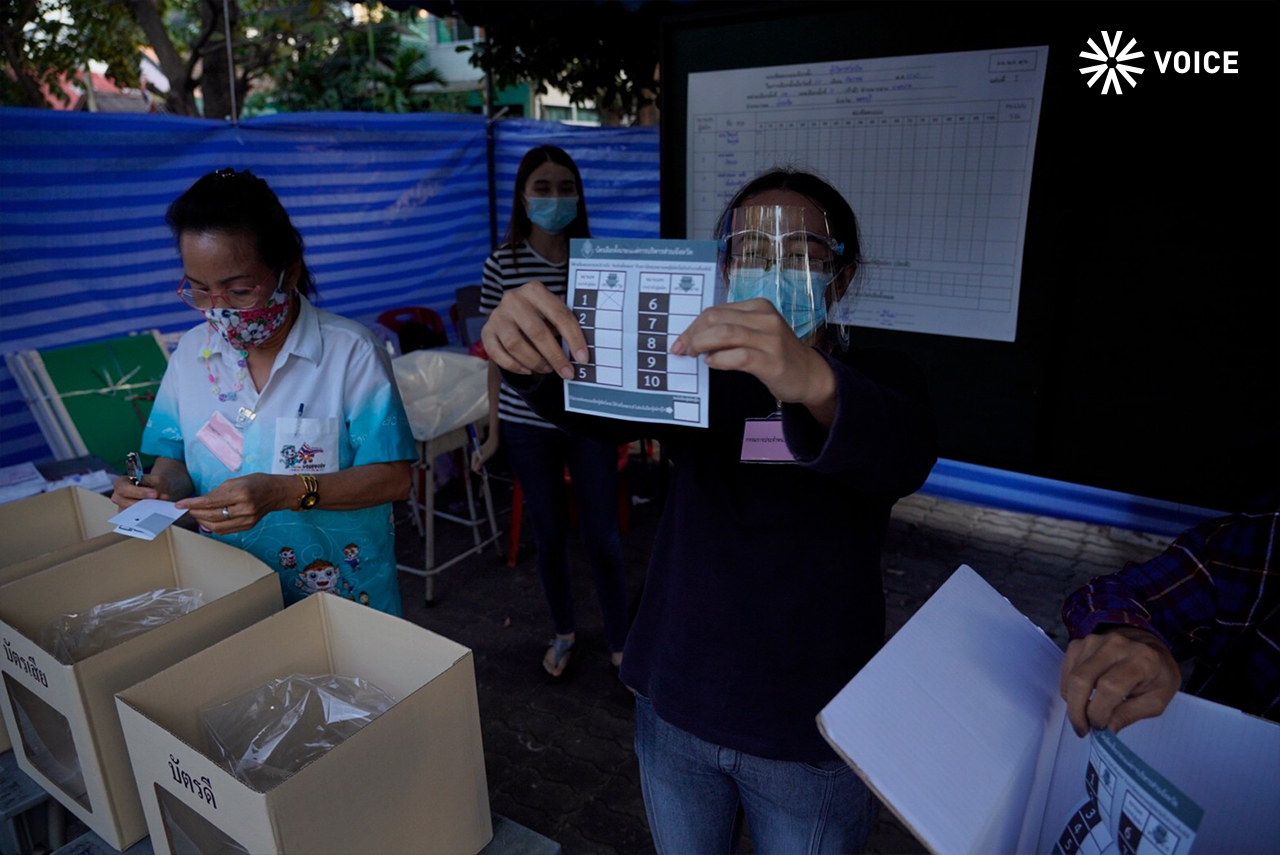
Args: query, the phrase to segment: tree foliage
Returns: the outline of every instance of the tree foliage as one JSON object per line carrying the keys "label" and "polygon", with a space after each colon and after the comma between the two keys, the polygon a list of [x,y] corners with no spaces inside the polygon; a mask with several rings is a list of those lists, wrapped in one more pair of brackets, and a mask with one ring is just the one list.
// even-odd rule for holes
{"label": "tree foliage", "polygon": [[139,84],[139,57],[136,47],[143,37],[135,21],[112,4],[82,0],[0,0],[0,50],[6,66],[0,70],[0,103],[17,106],[40,107],[49,106],[49,97],[66,104],[69,98],[58,84],[88,70],[86,58],[91,57],[107,64],[107,75],[121,85],[136,88]]}
{"label": "tree foliage", "polygon": [[[303,0],[293,3],[269,0],[213,0],[0,0],[0,45],[9,73],[0,72],[0,103],[28,106],[50,106],[41,88],[62,95],[56,81],[84,69],[90,58],[108,63],[107,75],[121,85],[140,86],[140,48],[150,46],[170,89],[161,95],[168,112],[188,116],[231,117],[247,109],[406,111],[426,109],[438,99],[421,91],[424,85],[440,81],[420,50],[402,47],[394,19],[357,26],[348,15],[349,4],[333,0]],[[229,14],[233,74],[229,74],[224,7]]]}
{"label": "tree foliage", "polygon": [[299,28],[292,35],[290,61],[276,64],[268,73],[271,85],[255,96],[253,106],[260,108],[271,105],[282,111],[316,110],[347,111],[413,112],[428,109],[433,97],[423,89],[426,85],[444,82],[421,50],[401,45],[400,33],[392,19],[372,25],[355,25],[344,19]]}
{"label": "tree foliage", "polygon": [[421,6],[438,15],[459,15],[472,25],[484,27],[486,38],[472,49],[471,64],[489,74],[500,88],[528,81],[545,95],[549,85],[566,92],[572,103],[582,106],[592,101],[600,111],[623,121],[633,121],[657,100],[661,16],[692,5],[678,0],[567,0],[539,4],[501,0],[405,0],[387,3],[394,8]]}

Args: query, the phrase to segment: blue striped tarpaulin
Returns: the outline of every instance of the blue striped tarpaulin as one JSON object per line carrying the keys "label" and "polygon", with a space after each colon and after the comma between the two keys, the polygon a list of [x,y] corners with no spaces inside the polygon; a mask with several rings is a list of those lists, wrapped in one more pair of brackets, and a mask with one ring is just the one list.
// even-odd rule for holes
{"label": "blue striped tarpaulin", "polygon": [[[490,233],[485,120],[475,115],[289,114],[251,119],[236,125],[201,119],[0,108],[0,353],[83,344],[155,328],[167,334],[187,329],[200,319],[172,295],[182,269],[163,219],[168,204],[200,176],[219,167],[249,168],[269,182],[306,238],[308,262],[316,275],[321,306],[369,324],[384,310],[409,305],[426,305],[445,315],[458,287],[478,283]],[[656,128],[587,128],[521,119],[495,123],[496,230],[500,238],[509,222],[517,162],[530,147],[550,143],[566,148],[581,168],[593,233],[606,237],[651,238],[659,236],[659,142]],[[1215,512],[945,460],[937,465],[924,492],[997,507],[1171,533]],[[7,367],[0,361],[0,466],[52,457]]]}
{"label": "blue striped tarpaulin", "polygon": [[498,238],[502,239],[509,221],[514,194],[514,180],[519,162],[526,151],[537,145],[550,144],[560,146],[572,156],[582,175],[590,227],[594,235],[618,238],[655,238],[659,236],[659,139],[652,128],[625,129],[580,127],[556,124],[549,126],[556,131],[554,136],[548,134],[548,123],[523,119],[499,121],[495,150]]}
{"label": "blue striped tarpaulin", "polygon": [[[321,307],[372,324],[380,311],[408,305],[429,306],[445,316],[457,288],[478,282],[490,235],[485,119],[469,115],[304,113],[255,118],[239,123],[149,115],[95,114],[0,108],[0,352],[50,348],[102,340],[154,327],[167,334],[191,327],[200,319],[173,296],[182,269],[163,217],[169,203],[203,174],[223,166],[252,170],[272,186],[307,241],[307,260],[316,277]],[[580,128],[526,119],[495,123],[499,235],[505,231],[516,163],[527,148],[548,142],[566,148],[582,167],[593,231],[609,237],[656,237],[659,231],[657,129]],[[52,456],[6,367],[0,364],[0,466]]]}

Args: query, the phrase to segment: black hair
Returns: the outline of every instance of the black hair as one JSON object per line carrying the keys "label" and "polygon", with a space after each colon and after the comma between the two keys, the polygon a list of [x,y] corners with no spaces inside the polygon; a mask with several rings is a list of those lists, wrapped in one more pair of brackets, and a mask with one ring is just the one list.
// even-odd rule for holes
{"label": "black hair", "polygon": [[315,291],[314,279],[303,258],[304,242],[302,235],[294,226],[278,198],[265,181],[246,169],[238,172],[228,168],[209,173],[198,180],[168,207],[166,222],[179,244],[183,234],[224,232],[248,235],[253,239],[258,258],[273,271],[286,269],[296,261],[301,266],[296,290],[305,295]]}
{"label": "black hair", "polygon": [[[840,277],[846,285],[832,297],[833,304],[845,296],[848,290],[853,289],[856,275],[863,262],[858,219],[852,208],[839,191],[815,174],[786,167],[776,167],[759,175],[740,188],[726,205],[717,222],[715,237],[722,236],[733,210],[740,207],[753,196],[773,190],[794,192],[805,197],[825,211],[830,236],[842,244],[836,259],[843,271]],[[841,339],[831,330],[823,336],[828,346],[847,346],[847,338]]]}
{"label": "black hair", "polygon": [[563,166],[570,170],[577,186],[578,196],[577,216],[566,228],[563,234],[568,238],[590,238],[589,225],[581,176],[577,166],[568,153],[556,146],[544,145],[529,150],[521,159],[516,174],[511,218],[508,229],[502,243],[501,247],[514,247],[526,241],[533,228],[523,201],[525,187],[532,172],[542,165],[549,162]]}

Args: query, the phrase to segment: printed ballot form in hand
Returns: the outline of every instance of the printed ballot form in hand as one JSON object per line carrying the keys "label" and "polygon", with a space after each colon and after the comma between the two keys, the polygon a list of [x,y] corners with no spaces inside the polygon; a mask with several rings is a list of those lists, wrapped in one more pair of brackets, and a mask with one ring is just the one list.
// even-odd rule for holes
{"label": "printed ballot form in hand", "polygon": [[1221,705],[1179,693],[1160,717],[1131,724],[1119,736],[1097,731],[1082,739],[1072,731],[1058,688],[1063,654],[1053,642],[969,567],[962,566],[817,717],[823,736],[932,853],[1157,854],[1278,852],[1280,839],[1280,726]]}
{"label": "printed ballot form in hand", "polygon": [[594,239],[571,239],[567,301],[585,336],[589,354],[587,363],[574,363],[575,377],[565,383],[565,410],[634,421],[708,426],[709,369],[700,357],[670,355],[670,346],[703,310],[715,302],[716,246],[715,241]]}

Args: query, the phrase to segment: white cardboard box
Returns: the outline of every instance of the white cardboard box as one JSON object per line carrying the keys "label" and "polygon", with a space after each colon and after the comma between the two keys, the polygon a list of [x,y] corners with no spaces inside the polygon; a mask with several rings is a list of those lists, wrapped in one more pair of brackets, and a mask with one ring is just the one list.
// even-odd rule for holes
{"label": "white cardboard box", "polygon": [[[113,531],[115,526],[107,521],[120,510],[107,497],[76,487],[71,487],[0,505],[0,578],[0,584],[18,576],[3,575],[7,568],[56,551],[75,546]],[[66,552],[64,560],[75,556]]]}
{"label": "white cardboard box", "polygon": [[[403,620],[334,596],[321,594],[310,597],[119,694],[117,701],[155,852],[172,853],[175,847],[160,807],[179,816],[180,833],[196,841],[203,852],[240,850],[260,855],[271,853],[476,853],[492,836],[472,653],[467,648]],[[210,759],[198,712],[290,674],[331,674],[363,678],[397,699],[389,710],[266,794],[249,787]]]}
{"label": "white cardboard box", "polygon": [[[106,521],[119,510],[107,497],[74,487],[39,495],[0,506],[0,586],[7,583],[123,540],[125,536],[112,533],[114,525]],[[0,753],[12,748],[6,727],[0,719]]]}
{"label": "white cardboard box", "polygon": [[[146,835],[146,827],[127,755],[113,694],[281,609],[282,598],[276,573],[248,553],[193,533],[171,528],[151,542],[129,538],[8,584],[0,595],[0,633],[4,654],[0,662],[4,685],[0,703],[20,767],[108,843],[122,850]],[[71,665],[64,665],[35,642],[41,627],[58,616],[163,587],[194,587],[204,592],[205,605],[166,624]],[[27,737],[21,737],[13,699],[17,698],[48,751],[28,750]]]}
{"label": "white cardboard box", "polygon": [[[1122,743],[1122,751],[1165,789],[1175,812],[1183,794],[1203,810],[1192,851],[1210,853],[1280,852],[1280,726],[1231,708],[1179,693],[1161,717],[1135,723],[1116,736],[1078,738],[1068,723],[1058,688],[1063,653],[1045,634],[967,566],[962,565],[818,716],[821,732],[889,808],[934,853],[1050,852],[1081,803],[1089,798],[1086,771],[1098,765],[1098,739]],[[1167,832],[1160,847],[1150,833],[1137,851],[1178,855]]]}

